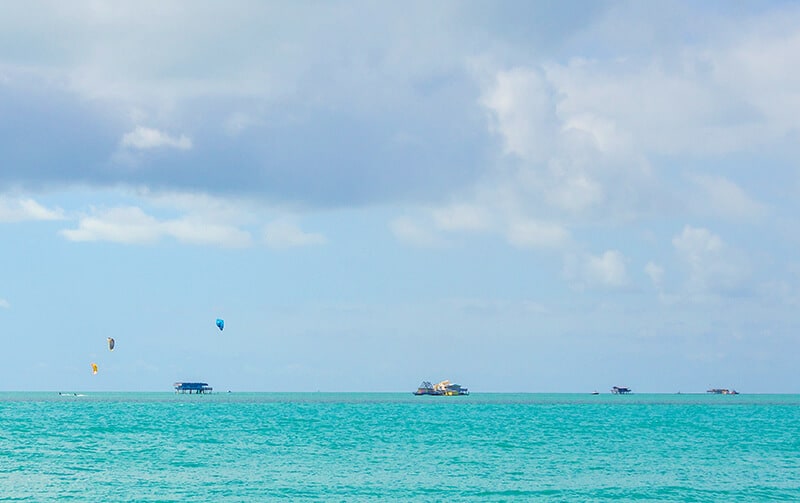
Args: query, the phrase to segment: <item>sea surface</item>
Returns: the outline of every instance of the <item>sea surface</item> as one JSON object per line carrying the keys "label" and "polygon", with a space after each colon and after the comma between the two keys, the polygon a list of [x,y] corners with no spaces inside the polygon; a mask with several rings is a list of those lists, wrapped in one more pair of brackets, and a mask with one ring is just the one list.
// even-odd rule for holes
{"label": "sea surface", "polygon": [[86,393],[82,396],[22,392],[0,394],[0,501],[193,501],[212,502],[275,501],[679,501],[683,502],[800,501],[800,395],[676,395],[474,394],[460,397],[416,397],[408,393],[229,393],[206,395],[178,395],[171,393]]}

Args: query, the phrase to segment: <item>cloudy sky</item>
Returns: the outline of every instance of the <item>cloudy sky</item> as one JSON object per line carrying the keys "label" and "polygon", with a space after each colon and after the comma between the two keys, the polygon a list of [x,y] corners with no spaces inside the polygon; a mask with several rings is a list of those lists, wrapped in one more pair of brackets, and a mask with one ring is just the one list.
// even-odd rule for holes
{"label": "cloudy sky", "polygon": [[[337,2],[40,2],[5,4],[0,21],[0,337],[0,390],[169,390],[175,380],[204,380],[219,390],[288,391],[411,391],[422,381],[449,378],[475,391],[589,392],[621,384],[642,392],[701,392],[710,387],[729,387],[744,392],[799,392],[800,295],[800,7],[790,2]],[[105,348],[109,335],[118,341],[114,353]],[[213,325],[218,316],[226,320],[224,333]]]}

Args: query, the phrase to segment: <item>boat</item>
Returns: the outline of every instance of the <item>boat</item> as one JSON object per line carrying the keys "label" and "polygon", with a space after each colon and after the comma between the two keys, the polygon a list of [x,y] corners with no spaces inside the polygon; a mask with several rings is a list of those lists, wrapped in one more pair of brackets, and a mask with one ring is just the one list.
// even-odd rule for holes
{"label": "boat", "polygon": [[456,384],[452,383],[448,380],[444,380],[434,385],[428,381],[423,381],[418,388],[413,394],[419,396],[423,395],[440,396],[454,396],[469,395],[468,389]]}

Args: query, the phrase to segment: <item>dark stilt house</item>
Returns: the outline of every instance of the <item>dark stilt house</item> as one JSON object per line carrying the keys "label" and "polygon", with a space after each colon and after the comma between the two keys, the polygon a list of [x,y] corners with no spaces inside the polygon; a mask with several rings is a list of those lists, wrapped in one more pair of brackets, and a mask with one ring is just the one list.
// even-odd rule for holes
{"label": "dark stilt house", "polygon": [[192,382],[175,382],[174,386],[176,393],[187,394],[206,394],[211,393],[213,388],[208,385],[208,383]]}

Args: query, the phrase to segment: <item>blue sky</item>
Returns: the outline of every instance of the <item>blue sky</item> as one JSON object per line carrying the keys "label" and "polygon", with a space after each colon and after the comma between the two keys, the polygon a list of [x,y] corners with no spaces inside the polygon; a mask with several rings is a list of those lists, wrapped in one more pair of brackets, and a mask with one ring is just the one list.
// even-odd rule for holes
{"label": "blue sky", "polygon": [[[379,2],[92,2],[9,4],[0,20],[0,239],[1,390],[168,390],[175,380],[203,380],[220,390],[281,391],[411,391],[423,380],[451,379],[475,391],[589,392],[621,384],[642,392],[701,392],[710,387],[729,387],[744,392],[798,392],[800,274],[798,208],[800,192],[800,6],[781,2],[406,2],[396,5]],[[105,348],[109,335],[118,341],[114,353]],[[226,320],[224,333],[213,325],[218,316]]]}

